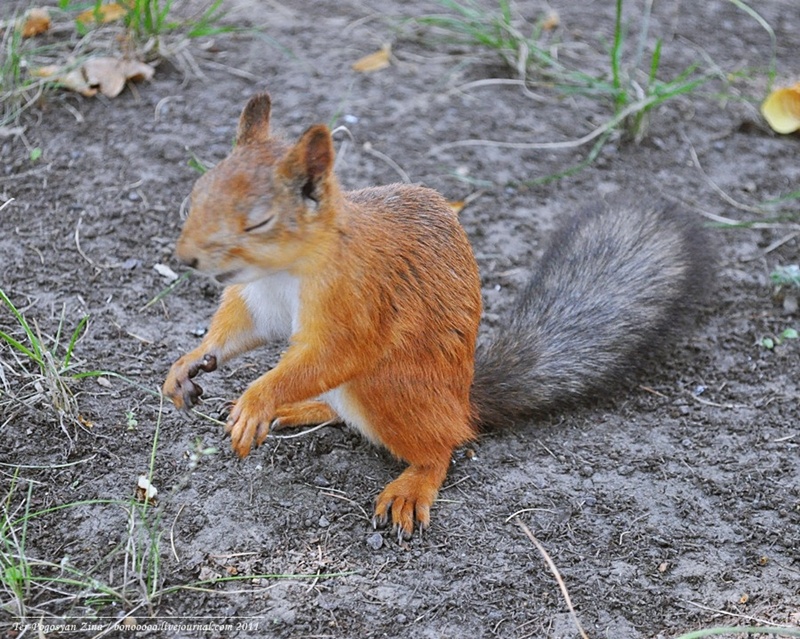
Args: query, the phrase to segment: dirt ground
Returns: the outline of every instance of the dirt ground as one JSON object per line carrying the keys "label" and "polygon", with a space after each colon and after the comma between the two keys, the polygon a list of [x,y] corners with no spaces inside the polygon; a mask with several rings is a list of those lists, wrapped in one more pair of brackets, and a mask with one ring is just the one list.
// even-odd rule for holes
{"label": "dirt ground", "polygon": [[[465,139],[564,143],[587,134],[611,116],[608,101],[535,87],[539,100],[510,83],[463,87],[468,81],[515,77],[489,55],[431,38],[404,18],[443,11],[434,1],[386,2],[311,0],[296,3],[232,1],[228,22],[259,28],[193,44],[201,78],[163,62],[152,82],[129,89],[114,101],[55,94],[23,116],[24,136],[0,138],[0,201],[15,200],[0,212],[0,286],[45,335],[55,336],[62,312],[69,330],[87,313],[90,319],[75,349],[76,371],[105,370],[125,377],[86,378],[74,385],[83,425],[61,428],[48,406],[3,402],[0,418],[0,492],[7,512],[49,512],[29,517],[24,548],[28,558],[55,566],[35,569],[39,578],[66,576],[70,566],[119,594],[105,598],[78,587],[32,588],[21,620],[4,592],[0,620],[7,637],[40,636],[18,621],[49,623],[45,636],[90,636],[130,613],[140,627],[105,635],[153,637],[577,637],[577,632],[555,578],[516,520],[526,523],[556,564],[588,636],[621,639],[665,638],[716,625],[800,624],[800,475],[798,422],[800,339],[765,348],[761,340],[800,326],[799,314],[774,297],[769,275],[776,266],[800,262],[797,199],[767,214],[755,207],[798,190],[800,137],[774,135],[757,112],[767,84],[770,34],[729,0],[655,3],[650,39],[664,37],[661,76],[671,78],[693,61],[723,77],[656,109],[641,144],[612,136],[594,163],[570,177],[535,185],[529,182],[580,163],[591,145],[556,150],[450,145]],[[716,288],[696,329],[679,341],[661,364],[604,405],[569,412],[516,431],[488,435],[456,455],[427,532],[403,544],[370,525],[371,502],[403,465],[344,427],[329,427],[296,439],[273,439],[242,462],[233,455],[219,425],[198,415],[184,418],[154,395],[173,360],[196,344],[215,307],[220,288],[196,275],[147,308],[167,283],[155,265],[183,271],[171,254],[181,226],[180,207],[198,173],[187,164],[192,153],[210,166],[229,151],[240,110],[250,95],[265,88],[273,95],[273,122],[293,137],[318,121],[347,125],[353,139],[338,135],[340,180],[349,188],[399,181],[402,173],[457,200],[481,191],[460,216],[474,246],[484,282],[486,336],[539,255],[555,220],[602,194],[636,189],[704,216],[761,222],[756,228],[715,229],[719,259]],[[613,1],[553,2],[562,23],[555,35],[560,59],[587,72],[603,74],[613,25]],[[278,358],[279,343],[206,377],[204,412],[217,418],[244,387]],[[796,83],[800,14],[794,0],[770,0],[757,7],[776,33],[778,83]],[[0,345],[4,400],[30,391],[7,344]],[[160,503],[145,519],[130,505],[138,478],[150,470]],[[355,73],[350,64],[386,43],[393,44],[392,66],[373,73]],[[145,602],[146,559],[159,558],[155,597]],[[533,22],[547,10],[543,2],[515,2],[516,14]],[[641,2],[626,6],[631,42],[637,39]],[[0,329],[20,335],[8,310],[2,309]],[[43,149],[34,163],[28,147]]]}

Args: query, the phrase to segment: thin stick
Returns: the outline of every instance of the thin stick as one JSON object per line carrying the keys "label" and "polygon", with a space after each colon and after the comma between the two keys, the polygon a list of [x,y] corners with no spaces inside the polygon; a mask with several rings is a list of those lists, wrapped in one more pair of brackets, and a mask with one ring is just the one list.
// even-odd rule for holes
{"label": "thin stick", "polygon": [[181,504],[181,505],[173,521],[172,525],[170,529],[170,544],[173,555],[176,561],[180,563],[180,559],[175,546],[175,540],[174,536],[175,526],[180,515],[186,504]]}
{"label": "thin stick", "polygon": [[404,183],[409,184],[412,182],[407,173],[391,158],[385,154],[373,148],[370,142],[366,142],[362,147],[365,152],[383,161],[398,173]]}
{"label": "thin stick", "polygon": [[82,223],[82,218],[79,218],[75,230],[74,237],[76,246],[79,254],[93,267],[97,267],[97,264],[90,258],[86,254],[82,249],[80,243],[79,233],[80,227]]}
{"label": "thin stick", "polygon": [[683,603],[693,606],[702,610],[732,617],[770,626],[778,626],[779,624],[775,622],[748,615],[726,611],[705,606],[695,602],[679,599]]}
{"label": "thin stick", "polygon": [[340,420],[337,418],[325,422],[303,431],[292,435],[275,435],[270,432],[269,438],[274,439],[290,439],[307,436],[316,431],[333,424],[337,423]]}
{"label": "thin stick", "polygon": [[633,103],[604,124],[580,138],[563,142],[523,143],[497,141],[482,139],[467,139],[435,146],[428,153],[432,153],[450,148],[468,146],[490,146],[500,148],[527,150],[546,149],[567,149],[580,147],[614,128],[629,115],[644,109],[655,103],[661,98],[657,95],[652,95],[642,100]]}
{"label": "thin stick", "polygon": [[699,158],[693,145],[686,134],[682,131],[682,136],[688,145],[692,160],[698,170],[709,185],[722,199],[735,208],[752,213],[763,213],[763,209],[739,202],[730,196],[710,178],[701,165]]}
{"label": "thin stick", "polygon": [[544,559],[555,578],[557,582],[574,623],[579,633],[583,639],[589,639],[578,618],[564,582],[558,570],[553,561],[545,549],[522,520],[516,519],[517,523],[526,535],[532,542]]}

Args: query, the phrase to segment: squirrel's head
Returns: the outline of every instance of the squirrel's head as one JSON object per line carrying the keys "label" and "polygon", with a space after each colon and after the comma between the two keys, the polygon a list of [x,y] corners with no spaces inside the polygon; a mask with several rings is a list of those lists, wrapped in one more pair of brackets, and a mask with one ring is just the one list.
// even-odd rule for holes
{"label": "squirrel's head", "polygon": [[226,283],[245,283],[276,271],[302,268],[304,263],[335,230],[339,191],[333,172],[334,151],[330,130],[324,125],[314,125],[307,130],[293,146],[269,135],[270,101],[268,94],[259,94],[250,99],[240,117],[235,146],[229,156],[197,180],[191,194],[189,212],[176,246],[176,255],[181,261]]}

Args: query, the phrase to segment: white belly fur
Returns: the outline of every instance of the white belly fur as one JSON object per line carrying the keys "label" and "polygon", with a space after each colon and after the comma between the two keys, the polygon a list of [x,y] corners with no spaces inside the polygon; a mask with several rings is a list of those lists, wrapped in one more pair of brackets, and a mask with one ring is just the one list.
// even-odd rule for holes
{"label": "white belly fur", "polygon": [[265,340],[287,339],[298,327],[299,305],[299,279],[285,272],[279,272],[264,277],[248,284],[242,290],[242,295],[253,320],[257,334]]}
{"label": "white belly fur", "polygon": [[318,398],[328,404],[339,416],[342,420],[350,426],[355,428],[374,444],[378,445],[382,444],[369,423],[364,417],[357,403],[348,395],[347,388],[347,383],[342,385],[323,394]]}
{"label": "white belly fur", "polygon": [[[253,320],[258,335],[266,340],[287,339],[299,329],[299,279],[285,272],[279,272],[262,278],[246,285],[241,292]],[[321,395],[319,399],[327,404],[349,425],[355,428],[374,443],[379,444],[379,439],[375,434],[356,403],[348,396],[346,383]]]}

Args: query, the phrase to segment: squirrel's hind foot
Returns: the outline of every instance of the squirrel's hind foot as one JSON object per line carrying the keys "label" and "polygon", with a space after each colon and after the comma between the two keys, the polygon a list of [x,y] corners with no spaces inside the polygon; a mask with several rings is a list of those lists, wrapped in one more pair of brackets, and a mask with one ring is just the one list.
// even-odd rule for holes
{"label": "squirrel's hind foot", "polygon": [[449,463],[449,457],[444,463],[434,466],[425,466],[411,465],[396,479],[388,484],[376,500],[373,522],[374,527],[384,527],[388,522],[390,512],[393,529],[397,533],[398,541],[410,539],[416,523],[421,531],[427,528],[430,521],[430,510],[446,475]]}

